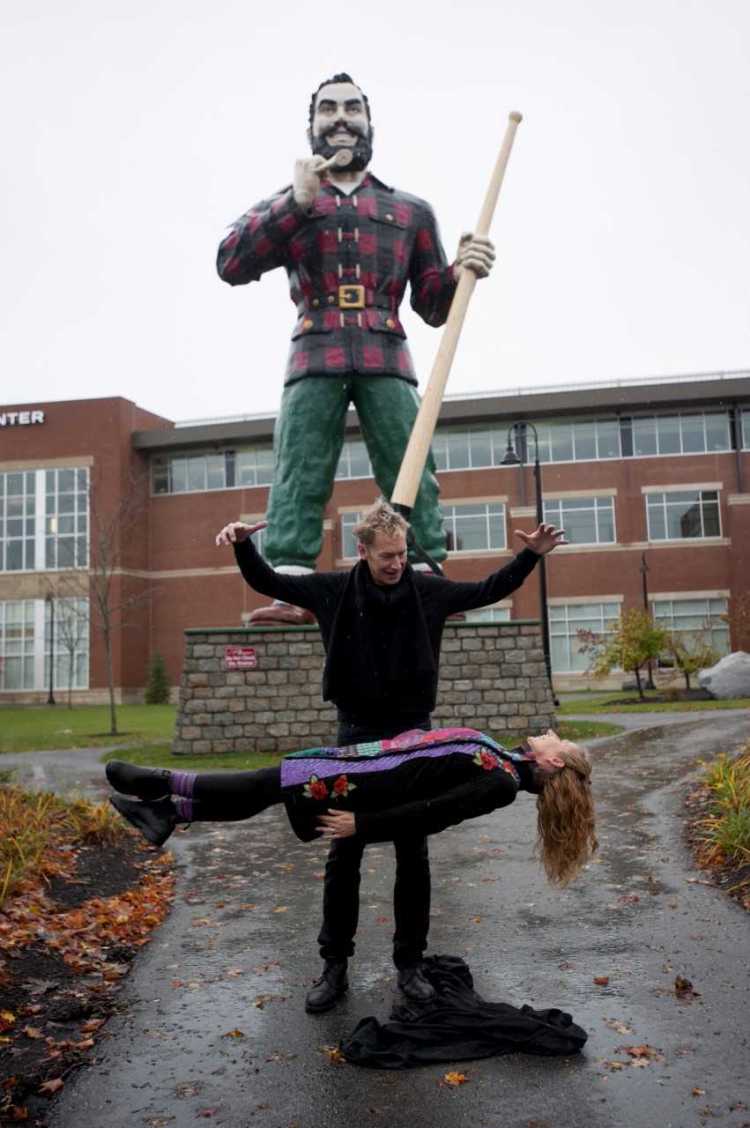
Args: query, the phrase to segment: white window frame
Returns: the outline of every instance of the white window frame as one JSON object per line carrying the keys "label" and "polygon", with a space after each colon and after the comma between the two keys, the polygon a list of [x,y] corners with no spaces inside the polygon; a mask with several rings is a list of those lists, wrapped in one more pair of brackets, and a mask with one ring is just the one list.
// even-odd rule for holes
{"label": "white window frame", "polygon": [[[654,623],[678,635],[696,632],[710,636],[711,643],[720,655],[728,654],[731,649],[730,628],[727,622],[721,623],[720,615],[727,613],[729,592],[683,592],[679,593],[654,593],[648,598]],[[675,610],[679,604],[702,602],[706,604],[704,623],[698,628],[681,628],[675,624]],[[722,645],[716,645],[715,632],[719,632],[726,637],[721,640]],[[668,606],[672,609],[670,614],[660,613],[658,608]],[[710,607],[711,602],[723,604],[722,609]],[[696,612],[692,611],[690,616],[695,618]]]}
{"label": "white window frame", "polygon": [[[674,485],[659,487],[642,487],[646,507],[647,539],[649,543],[658,544],[668,543],[683,544],[699,541],[719,541],[722,535],[721,498],[722,483],[712,483],[703,485]],[[661,537],[652,536],[651,525],[652,498],[661,497],[665,532],[668,533],[667,506],[667,498],[671,493],[697,493],[701,524],[701,530],[705,528],[704,494],[715,493],[719,532],[707,534],[702,531],[700,536],[678,537],[665,536]],[[706,504],[714,505],[714,500],[710,499]]]}
{"label": "white window frame", "polygon": [[[567,674],[572,675],[586,673],[586,668],[576,669],[572,662],[574,645],[576,640],[577,627],[571,635],[570,626],[571,619],[569,609],[573,607],[580,609],[598,607],[601,627],[594,632],[605,636],[609,633],[606,629],[607,623],[616,620],[621,615],[624,598],[621,594],[605,596],[575,597],[568,599],[561,597],[550,600],[548,604],[548,619],[550,635],[550,650],[552,665],[552,672],[561,675]],[[566,644],[567,665],[563,666],[555,666],[554,661],[555,648],[553,639],[565,638]],[[553,612],[560,608],[566,609],[564,617],[553,618]],[[563,622],[566,628],[565,633],[556,632],[554,628]],[[595,615],[587,613],[586,619],[595,619]],[[603,609],[610,608],[608,612]]]}
{"label": "white window frame", "polygon": [[[453,557],[461,557],[497,554],[507,551],[508,544],[507,529],[507,510],[506,497],[501,498],[453,499],[445,499],[440,506],[446,533],[446,538],[451,530],[454,536],[454,544],[456,537],[455,517],[460,517],[456,510],[485,506],[485,528],[487,535],[487,547],[483,548],[476,547],[456,549],[448,549],[448,556]],[[493,547],[489,543],[491,536],[491,517],[500,518],[499,524],[502,530],[502,544]],[[500,510],[499,514],[490,514],[491,506]]]}
{"label": "white window frame", "polygon": [[[582,493],[578,495],[554,496],[545,497],[543,501],[544,521],[551,523],[567,531],[565,508],[566,503],[578,503],[577,509],[590,508],[593,512],[593,518],[594,530],[596,539],[587,541],[568,541],[573,546],[608,545],[617,544],[616,508],[614,495],[604,493],[592,495]],[[608,510],[612,518],[612,539],[602,539],[599,534],[599,511]],[[550,511],[555,507],[559,507],[559,511],[556,515]],[[580,506],[582,502],[590,503],[586,506]]]}

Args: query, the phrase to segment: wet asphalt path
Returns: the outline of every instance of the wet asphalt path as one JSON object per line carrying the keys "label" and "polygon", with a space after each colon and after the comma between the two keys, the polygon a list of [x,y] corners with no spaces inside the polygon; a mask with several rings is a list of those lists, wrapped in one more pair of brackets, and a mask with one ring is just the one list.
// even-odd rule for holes
{"label": "wet asphalt path", "polygon": [[[456,1090],[438,1085],[450,1065],[383,1074],[331,1063],[324,1051],[367,1014],[387,1017],[394,983],[390,963],[392,852],[388,845],[367,848],[358,952],[350,967],[351,993],[336,1011],[314,1018],[303,1011],[303,995],[319,966],[314,941],[318,923],[324,850],[296,842],[278,809],[245,824],[196,826],[173,837],[179,873],[174,912],[137,959],[120,997],[123,1011],[108,1023],[92,1066],[71,1079],[53,1113],[51,1128],[172,1128],[208,1122],[242,1128],[343,1128],[347,1126],[513,1128],[688,1128],[693,1125],[750,1126],[748,916],[694,870],[681,839],[681,805],[686,783],[701,757],[736,748],[748,735],[748,715],[715,712],[593,743],[602,853],[577,884],[562,893],[547,886],[531,856],[534,801],[523,795],[512,807],[430,839],[435,891],[431,951],[462,955],[471,966],[478,990],[488,998],[564,1008],[590,1033],[585,1053],[570,1059],[540,1059],[517,1055],[458,1065],[470,1080]],[[65,766],[38,755],[19,757],[41,785],[71,778]],[[81,786],[102,776],[97,752],[68,754]],[[652,1046],[660,1055],[639,1068],[619,1046]],[[700,995],[680,1001],[673,990],[676,975],[687,977]],[[607,986],[594,985],[594,976],[608,976]]]}

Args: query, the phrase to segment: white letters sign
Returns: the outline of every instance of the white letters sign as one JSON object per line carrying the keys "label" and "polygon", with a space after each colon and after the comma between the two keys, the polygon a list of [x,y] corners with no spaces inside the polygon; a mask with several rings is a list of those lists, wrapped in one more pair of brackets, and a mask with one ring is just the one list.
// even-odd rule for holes
{"label": "white letters sign", "polygon": [[29,425],[36,424],[43,424],[45,421],[45,412],[38,410],[26,410],[24,411],[0,411],[0,427]]}

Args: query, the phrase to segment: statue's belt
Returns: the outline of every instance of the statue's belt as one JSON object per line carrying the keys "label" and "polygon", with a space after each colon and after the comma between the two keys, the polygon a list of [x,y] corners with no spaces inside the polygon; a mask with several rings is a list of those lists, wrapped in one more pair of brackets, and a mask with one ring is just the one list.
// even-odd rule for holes
{"label": "statue's belt", "polygon": [[334,291],[318,294],[305,296],[304,300],[298,307],[298,312],[302,314],[311,310],[331,307],[343,310],[361,310],[365,308],[374,307],[388,310],[393,313],[397,313],[398,305],[396,299],[375,293],[361,284],[347,284],[340,284]]}

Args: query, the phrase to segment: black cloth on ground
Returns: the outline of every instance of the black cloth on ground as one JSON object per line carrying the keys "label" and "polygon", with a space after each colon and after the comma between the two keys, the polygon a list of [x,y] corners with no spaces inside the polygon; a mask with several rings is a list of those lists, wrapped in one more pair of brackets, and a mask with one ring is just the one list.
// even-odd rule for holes
{"label": "black cloth on ground", "polygon": [[349,1036],[341,1041],[341,1050],[349,1063],[379,1069],[402,1069],[434,1063],[472,1060],[515,1052],[546,1056],[575,1054],[582,1049],[588,1037],[587,1033],[573,1022],[571,1016],[555,1008],[536,1010],[527,1005],[517,1008],[506,1003],[486,1001],[474,991],[470,968],[460,957],[435,955],[424,960],[423,969],[425,976],[437,991],[436,998],[428,1004],[399,1003],[394,1006],[389,1023],[382,1024],[374,1017],[363,1018]]}

